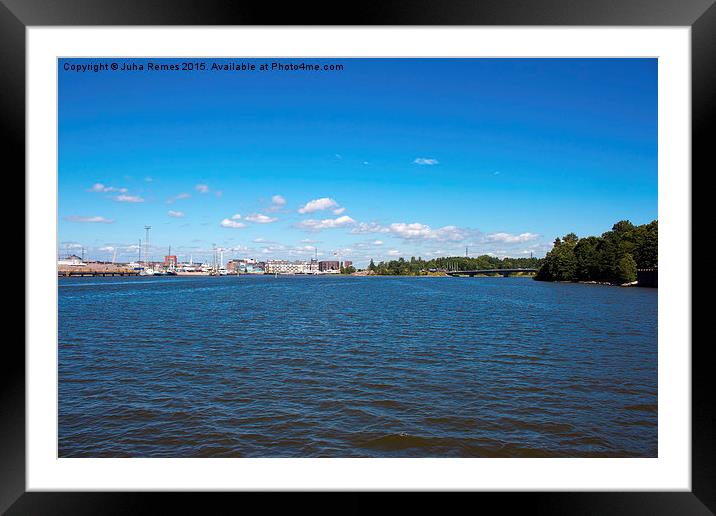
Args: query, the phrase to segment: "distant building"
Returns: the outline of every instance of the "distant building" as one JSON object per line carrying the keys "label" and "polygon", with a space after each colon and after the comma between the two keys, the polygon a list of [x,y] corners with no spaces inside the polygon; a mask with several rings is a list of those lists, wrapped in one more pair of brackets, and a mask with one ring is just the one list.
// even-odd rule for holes
{"label": "distant building", "polygon": [[238,260],[234,260],[232,259],[227,262],[225,267],[228,273],[231,274],[236,274],[241,271],[240,270],[240,261]]}
{"label": "distant building", "polygon": [[265,272],[271,274],[296,274],[298,271],[298,265],[288,261],[284,260],[267,260],[266,265]]}
{"label": "distant building", "polygon": [[176,267],[178,262],[177,261],[177,256],[175,255],[166,255],[168,256],[164,256],[164,266],[167,267],[171,266],[172,267]]}
{"label": "distant building", "polygon": [[202,264],[203,263],[191,261],[193,262],[189,263],[186,262],[179,264],[179,269],[184,272],[196,272],[201,270]]}
{"label": "distant building", "polygon": [[234,259],[227,262],[226,269],[229,274],[259,274],[264,272],[263,268],[257,263],[255,259],[249,258],[245,259]]}
{"label": "distant building", "polygon": [[254,263],[247,263],[245,266],[245,272],[248,274],[263,274],[264,272],[264,268]]}
{"label": "distant building", "polygon": [[58,265],[81,266],[85,264],[81,258],[75,255],[70,255],[63,259],[58,260]]}
{"label": "distant building", "polygon": [[269,274],[314,274],[319,272],[318,262],[314,260],[306,261],[268,260],[265,264],[265,272]]}
{"label": "distant building", "polygon": [[340,270],[340,265],[338,261],[319,261],[318,264],[318,268],[320,272],[325,272],[335,270]]}

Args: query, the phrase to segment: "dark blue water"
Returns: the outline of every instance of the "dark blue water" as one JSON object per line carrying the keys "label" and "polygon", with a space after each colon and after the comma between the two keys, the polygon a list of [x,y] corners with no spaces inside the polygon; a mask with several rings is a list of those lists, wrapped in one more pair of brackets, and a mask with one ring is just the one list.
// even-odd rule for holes
{"label": "dark blue water", "polygon": [[657,290],[538,282],[524,278],[304,277],[75,278],[59,280],[59,456],[66,457],[432,457],[657,456]]}

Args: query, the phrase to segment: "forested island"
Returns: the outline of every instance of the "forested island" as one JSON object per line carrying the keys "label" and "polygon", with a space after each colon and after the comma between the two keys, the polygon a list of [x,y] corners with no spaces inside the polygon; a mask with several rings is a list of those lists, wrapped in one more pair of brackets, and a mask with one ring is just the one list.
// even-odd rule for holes
{"label": "forested island", "polygon": [[543,281],[590,281],[622,284],[634,282],[637,277],[637,269],[654,268],[658,266],[658,220],[637,226],[626,220],[615,223],[611,231],[607,231],[600,236],[591,236],[580,238],[572,232],[555,240],[552,250],[548,253],[534,279]]}
{"label": "forested island", "polygon": [[462,257],[458,256],[435,258],[427,261],[421,258],[412,257],[408,260],[401,258],[375,264],[372,259],[367,269],[369,273],[377,275],[412,275],[416,276],[433,274],[448,271],[459,271],[493,269],[539,268],[543,260],[538,258],[499,258],[488,255],[483,255],[476,257]]}

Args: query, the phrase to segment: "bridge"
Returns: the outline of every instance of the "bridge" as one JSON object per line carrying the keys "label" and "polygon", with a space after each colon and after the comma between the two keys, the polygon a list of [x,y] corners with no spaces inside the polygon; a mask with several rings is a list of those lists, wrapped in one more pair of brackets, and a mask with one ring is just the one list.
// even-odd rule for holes
{"label": "bridge", "polygon": [[453,277],[466,276],[474,277],[476,275],[499,274],[505,277],[511,274],[518,273],[536,273],[538,269],[532,268],[514,268],[512,269],[491,269],[469,270],[463,270],[447,271],[446,274]]}

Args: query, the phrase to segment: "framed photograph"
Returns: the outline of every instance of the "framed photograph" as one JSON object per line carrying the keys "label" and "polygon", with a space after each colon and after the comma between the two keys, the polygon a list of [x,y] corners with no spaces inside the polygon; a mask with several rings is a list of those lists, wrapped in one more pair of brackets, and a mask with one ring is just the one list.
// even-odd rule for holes
{"label": "framed photograph", "polygon": [[418,8],[390,1],[345,19],[325,9],[263,9],[185,2],[167,9],[139,4],[2,1],[4,151],[26,172],[26,340],[3,360],[1,509],[9,514],[122,512],[159,507],[158,491],[407,491],[530,492],[509,500],[544,513],[623,511],[634,514],[711,514],[714,509],[713,412],[704,350],[691,337],[691,169],[705,166],[707,113],[716,81],[714,66],[716,10],[711,2],[603,5],[585,2],[451,4]]}

